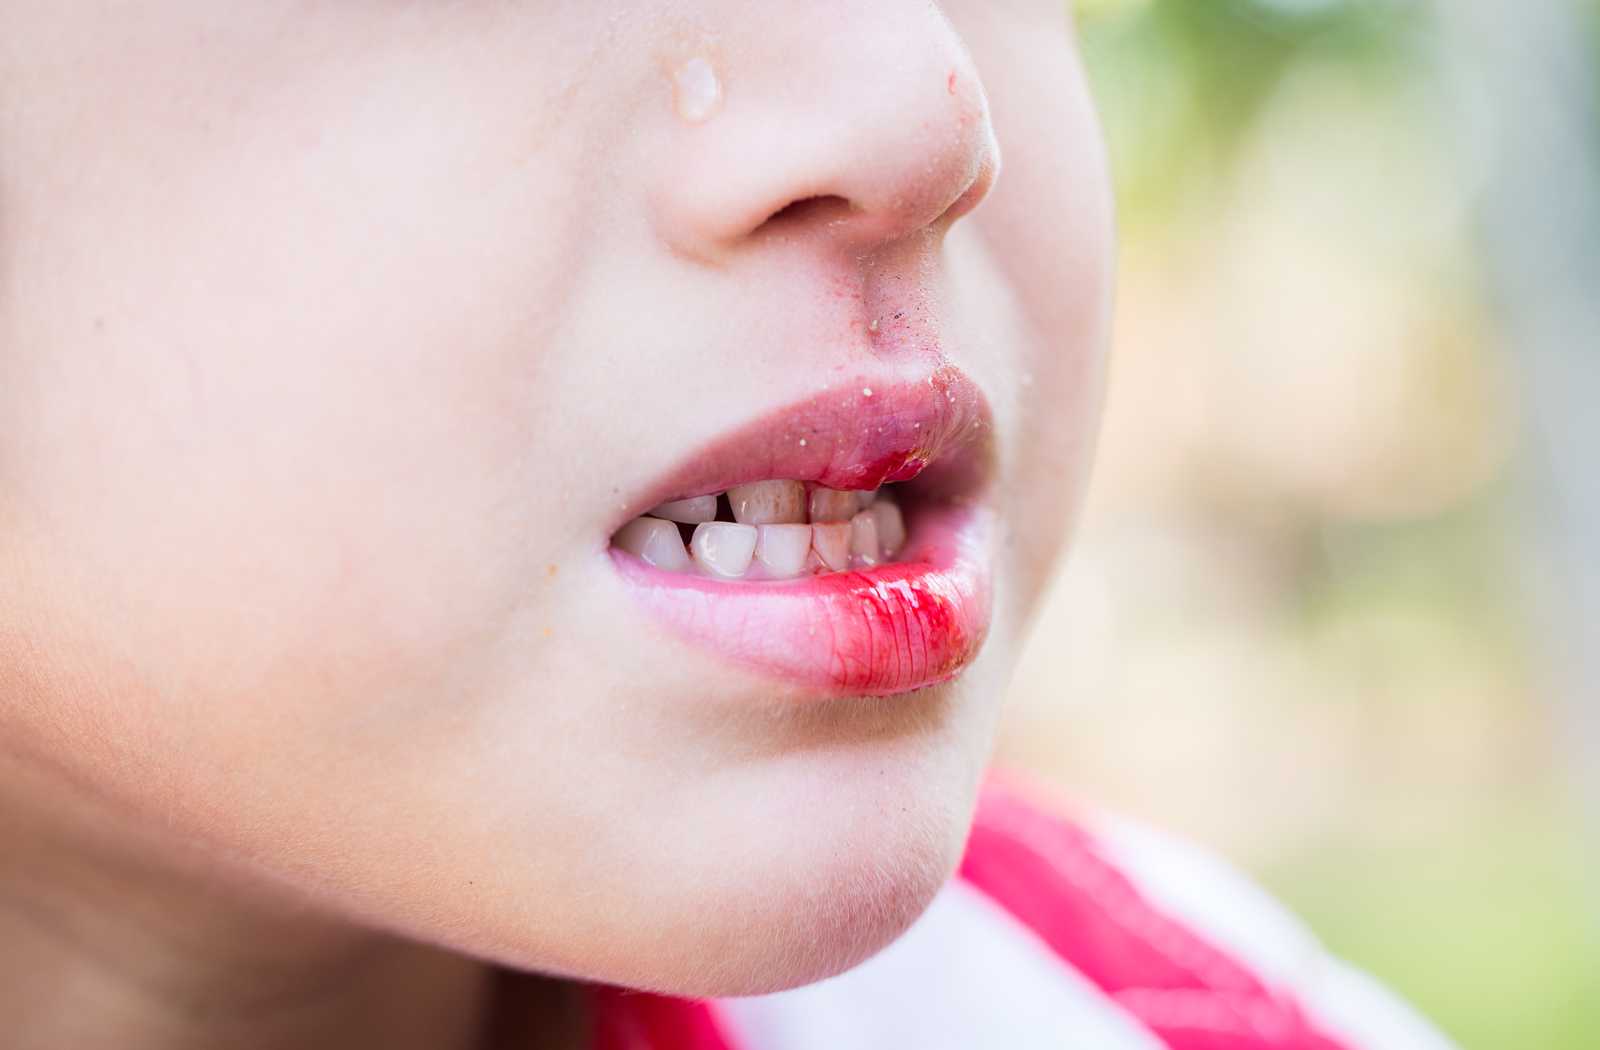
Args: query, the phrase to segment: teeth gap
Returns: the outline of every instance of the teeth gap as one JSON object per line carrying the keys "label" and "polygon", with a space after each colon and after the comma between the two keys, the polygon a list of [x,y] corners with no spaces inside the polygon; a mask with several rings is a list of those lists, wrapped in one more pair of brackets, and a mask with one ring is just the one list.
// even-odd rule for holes
{"label": "teeth gap", "polygon": [[739,486],[718,494],[670,501],[629,523],[612,538],[613,545],[663,570],[722,579],[781,580],[853,570],[864,570],[895,561],[907,545],[903,510],[905,492],[901,485],[888,485],[880,492],[830,490],[812,483],[775,480]]}

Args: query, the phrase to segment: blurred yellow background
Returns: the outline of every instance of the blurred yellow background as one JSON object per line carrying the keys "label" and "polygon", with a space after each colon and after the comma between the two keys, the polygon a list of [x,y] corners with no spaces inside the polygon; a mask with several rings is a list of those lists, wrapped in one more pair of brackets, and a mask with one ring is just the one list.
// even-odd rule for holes
{"label": "blurred yellow background", "polygon": [[1475,145],[1449,28],[1432,6],[1395,0],[1101,0],[1079,4],[1081,33],[1110,139],[1121,201],[1122,251],[1118,323],[1099,469],[1075,543],[1015,682],[1000,758],[1065,791],[1204,841],[1266,882],[1337,952],[1389,981],[1470,1050],[1589,1050],[1600,1045],[1600,916],[1575,778],[1536,623],[1524,518],[1531,512],[1521,466],[1527,409],[1516,355],[1507,349],[1482,220],[1492,167]]}

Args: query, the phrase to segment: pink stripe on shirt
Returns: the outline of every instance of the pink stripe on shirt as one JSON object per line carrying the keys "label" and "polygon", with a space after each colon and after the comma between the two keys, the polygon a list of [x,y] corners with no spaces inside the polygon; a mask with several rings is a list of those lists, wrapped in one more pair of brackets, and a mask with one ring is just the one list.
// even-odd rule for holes
{"label": "pink stripe on shirt", "polygon": [[1050,948],[1175,1050],[1349,1050],[1314,1027],[1296,1001],[1284,991],[1271,989],[1240,963],[1151,905],[1132,882],[1103,857],[1089,834],[1073,823],[1045,814],[1004,789],[990,787],[984,794],[959,875],[1033,930]]}
{"label": "pink stripe on shirt", "polygon": [[672,998],[607,986],[596,986],[592,990],[594,1029],[593,1050],[734,1050],[719,1029],[709,1007],[705,1002]]}

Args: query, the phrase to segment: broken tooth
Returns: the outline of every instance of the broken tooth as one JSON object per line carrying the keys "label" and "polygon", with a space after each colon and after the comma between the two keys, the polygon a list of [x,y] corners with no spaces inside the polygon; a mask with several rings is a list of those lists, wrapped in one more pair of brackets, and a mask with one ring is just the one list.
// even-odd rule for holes
{"label": "broken tooth", "polygon": [[640,517],[627,524],[614,538],[615,546],[662,570],[680,572],[689,568],[690,560],[676,525],[669,521],[648,517]]}
{"label": "broken tooth", "polygon": [[750,525],[783,524],[799,524],[805,522],[806,500],[804,483],[798,481],[772,480],[732,487],[727,493],[735,520],[740,523]]}
{"label": "broken tooth", "polygon": [[878,541],[884,558],[893,558],[904,545],[907,534],[902,513],[896,504],[887,498],[877,500],[866,512],[872,515],[876,523]]}
{"label": "broken tooth", "polygon": [[717,496],[713,494],[663,503],[650,512],[651,516],[673,522],[688,524],[698,524],[715,520],[717,513]]}
{"label": "broken tooth", "polygon": [[855,515],[849,523],[850,533],[850,551],[852,563],[860,567],[874,567],[880,562],[882,555],[879,536],[877,519],[870,510],[863,510]]}
{"label": "broken tooth", "polygon": [[758,538],[758,530],[752,526],[721,522],[706,522],[695,527],[690,544],[695,562],[709,573],[728,578],[741,578],[746,574],[753,558]]}
{"label": "broken tooth", "polygon": [[790,578],[801,575],[805,568],[813,540],[811,525],[786,524],[759,525],[755,557],[771,578]]}
{"label": "broken tooth", "polygon": [[857,510],[864,510],[873,505],[877,498],[878,494],[878,489],[859,491],[854,493],[857,501]]}
{"label": "broken tooth", "polygon": [[850,567],[851,540],[852,525],[848,522],[812,525],[813,549],[827,571],[844,571]]}
{"label": "broken tooth", "polygon": [[809,502],[810,522],[817,523],[847,522],[859,508],[856,493],[825,488],[818,486],[811,491]]}

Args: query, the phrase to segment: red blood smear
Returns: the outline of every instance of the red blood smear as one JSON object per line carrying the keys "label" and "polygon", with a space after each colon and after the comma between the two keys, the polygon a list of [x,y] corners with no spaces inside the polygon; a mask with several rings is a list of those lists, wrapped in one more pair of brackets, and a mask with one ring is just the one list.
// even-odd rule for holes
{"label": "red blood smear", "polygon": [[923,511],[922,542],[901,561],[867,570],[826,574],[794,580],[767,582],[722,581],[655,570],[630,555],[613,552],[617,566],[638,588],[637,593],[664,623],[686,639],[780,679],[813,686],[833,695],[894,695],[946,681],[961,672],[979,653],[990,624],[991,575],[986,563],[986,527],[969,512],[958,509],[931,509]]}

